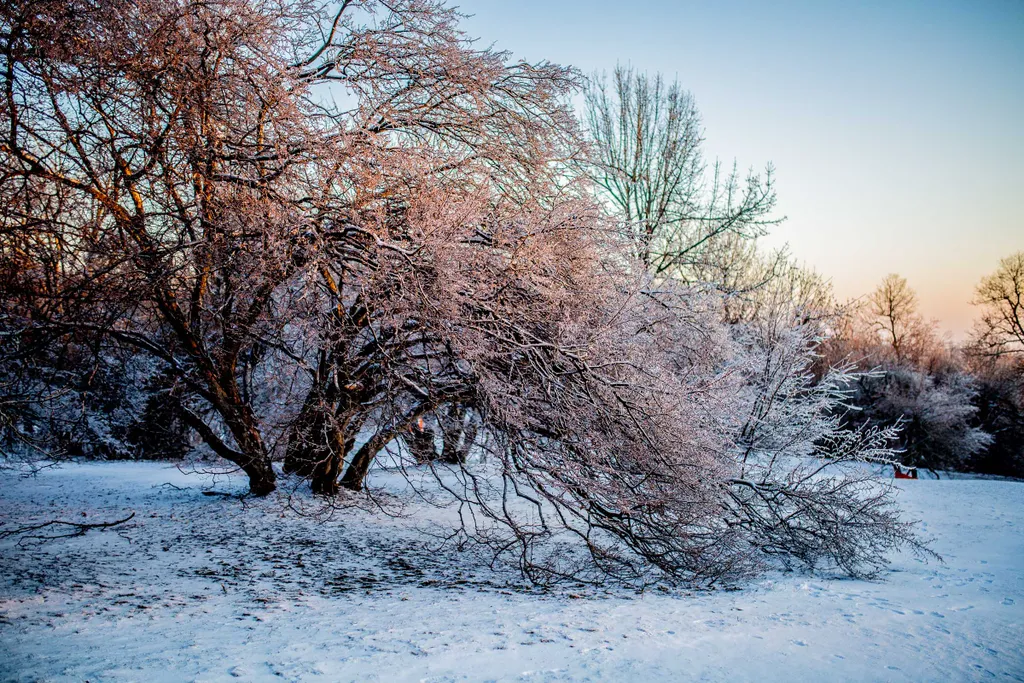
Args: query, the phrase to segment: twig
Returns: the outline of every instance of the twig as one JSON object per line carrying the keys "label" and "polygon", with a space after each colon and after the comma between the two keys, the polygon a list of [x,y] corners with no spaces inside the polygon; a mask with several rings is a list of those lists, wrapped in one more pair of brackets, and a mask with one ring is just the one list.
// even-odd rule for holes
{"label": "twig", "polygon": [[39,524],[25,526],[0,532],[0,539],[5,539],[16,535],[25,534],[53,526],[69,527],[71,529],[67,532],[54,535],[32,535],[24,536],[21,540],[33,538],[48,539],[75,537],[83,535],[92,529],[113,527],[127,522],[133,518],[136,514],[133,510],[128,516],[115,521],[91,523],[81,523],[58,520],[53,520]]}

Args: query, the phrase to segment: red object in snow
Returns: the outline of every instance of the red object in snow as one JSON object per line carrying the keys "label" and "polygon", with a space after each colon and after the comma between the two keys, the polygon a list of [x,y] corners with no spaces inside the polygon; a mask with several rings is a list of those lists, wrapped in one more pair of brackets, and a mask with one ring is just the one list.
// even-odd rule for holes
{"label": "red object in snow", "polygon": [[895,476],[896,479],[917,479],[918,477],[916,468],[908,468],[905,470],[901,467],[894,464]]}

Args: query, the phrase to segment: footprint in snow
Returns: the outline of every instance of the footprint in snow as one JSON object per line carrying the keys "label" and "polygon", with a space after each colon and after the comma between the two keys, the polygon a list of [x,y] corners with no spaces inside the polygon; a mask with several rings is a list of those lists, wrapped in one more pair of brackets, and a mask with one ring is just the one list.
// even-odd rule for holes
{"label": "footprint in snow", "polygon": [[1012,598],[1006,597],[1002,602],[1003,605],[1007,606],[1011,606],[1015,604],[1015,602]]}

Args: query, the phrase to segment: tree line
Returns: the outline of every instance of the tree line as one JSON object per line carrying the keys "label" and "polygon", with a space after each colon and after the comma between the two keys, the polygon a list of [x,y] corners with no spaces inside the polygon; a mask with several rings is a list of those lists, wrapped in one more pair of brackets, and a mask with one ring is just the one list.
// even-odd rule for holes
{"label": "tree line", "polygon": [[1024,290],[1024,252],[1017,252],[1002,260],[996,269],[978,284],[974,301],[981,312],[966,342],[957,344],[939,337],[934,323],[926,322],[918,310],[917,297],[905,279],[892,273],[864,300],[847,306],[823,350],[824,366],[840,358],[853,358],[861,372],[856,380],[853,401],[860,415],[874,423],[901,426],[895,445],[902,464],[910,467],[1024,477],[1024,317],[1021,295]]}

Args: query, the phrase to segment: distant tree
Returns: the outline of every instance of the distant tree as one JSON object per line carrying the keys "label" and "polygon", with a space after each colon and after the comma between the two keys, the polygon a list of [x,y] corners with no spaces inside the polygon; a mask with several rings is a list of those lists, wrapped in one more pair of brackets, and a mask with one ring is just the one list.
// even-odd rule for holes
{"label": "distant tree", "polygon": [[786,311],[792,324],[835,324],[843,307],[835,300],[830,281],[812,269],[799,265],[784,251],[754,256],[745,270],[736,269],[736,274],[740,276],[728,287],[729,296],[725,297],[725,319],[732,323],[749,322],[766,317],[777,316],[780,311]]}
{"label": "distant tree", "polygon": [[993,442],[992,434],[982,420],[979,406],[982,384],[966,363],[967,359],[961,350],[937,337],[932,326],[926,325],[917,311],[917,297],[903,278],[893,273],[862,304],[830,322],[831,332],[820,347],[819,375],[834,366],[851,363],[857,370],[848,403],[857,409],[845,415],[844,422],[851,425],[866,422],[876,427],[894,429],[892,446],[901,452],[899,459],[902,464],[938,470],[964,471],[973,468]]}
{"label": "distant tree", "polygon": [[771,215],[776,203],[771,166],[766,169],[764,177],[751,173],[743,180],[735,168],[727,172],[716,160],[709,178],[702,151],[703,131],[694,98],[676,82],[666,83],[660,74],[651,77],[620,65],[613,72],[610,85],[606,76],[593,76],[585,91],[585,123],[595,147],[588,172],[602,191],[603,198],[632,233],[636,241],[637,255],[657,274],[673,275],[685,280],[726,283],[730,270],[743,265],[749,256],[739,245],[765,234],[768,227],[780,221]]}
{"label": "distant tree", "polygon": [[1024,475],[1024,250],[1003,259],[995,272],[985,277],[978,286],[973,303],[981,308],[981,318],[975,325],[967,350],[971,369],[979,384],[977,400],[979,426],[994,437],[991,446],[977,456],[972,463],[972,468],[982,472],[1020,477]]}
{"label": "distant tree", "polygon": [[985,277],[977,287],[974,303],[982,308],[982,317],[976,327],[974,337],[974,352],[992,356],[1011,355],[1024,355],[1024,250],[1011,255],[1001,261],[998,269],[992,274]]}
{"label": "distant tree", "polygon": [[902,362],[919,339],[924,324],[918,312],[918,303],[916,294],[909,286],[906,279],[896,274],[890,274],[883,281],[868,297],[866,313],[869,317],[869,325],[875,330],[891,349],[897,362]]}

